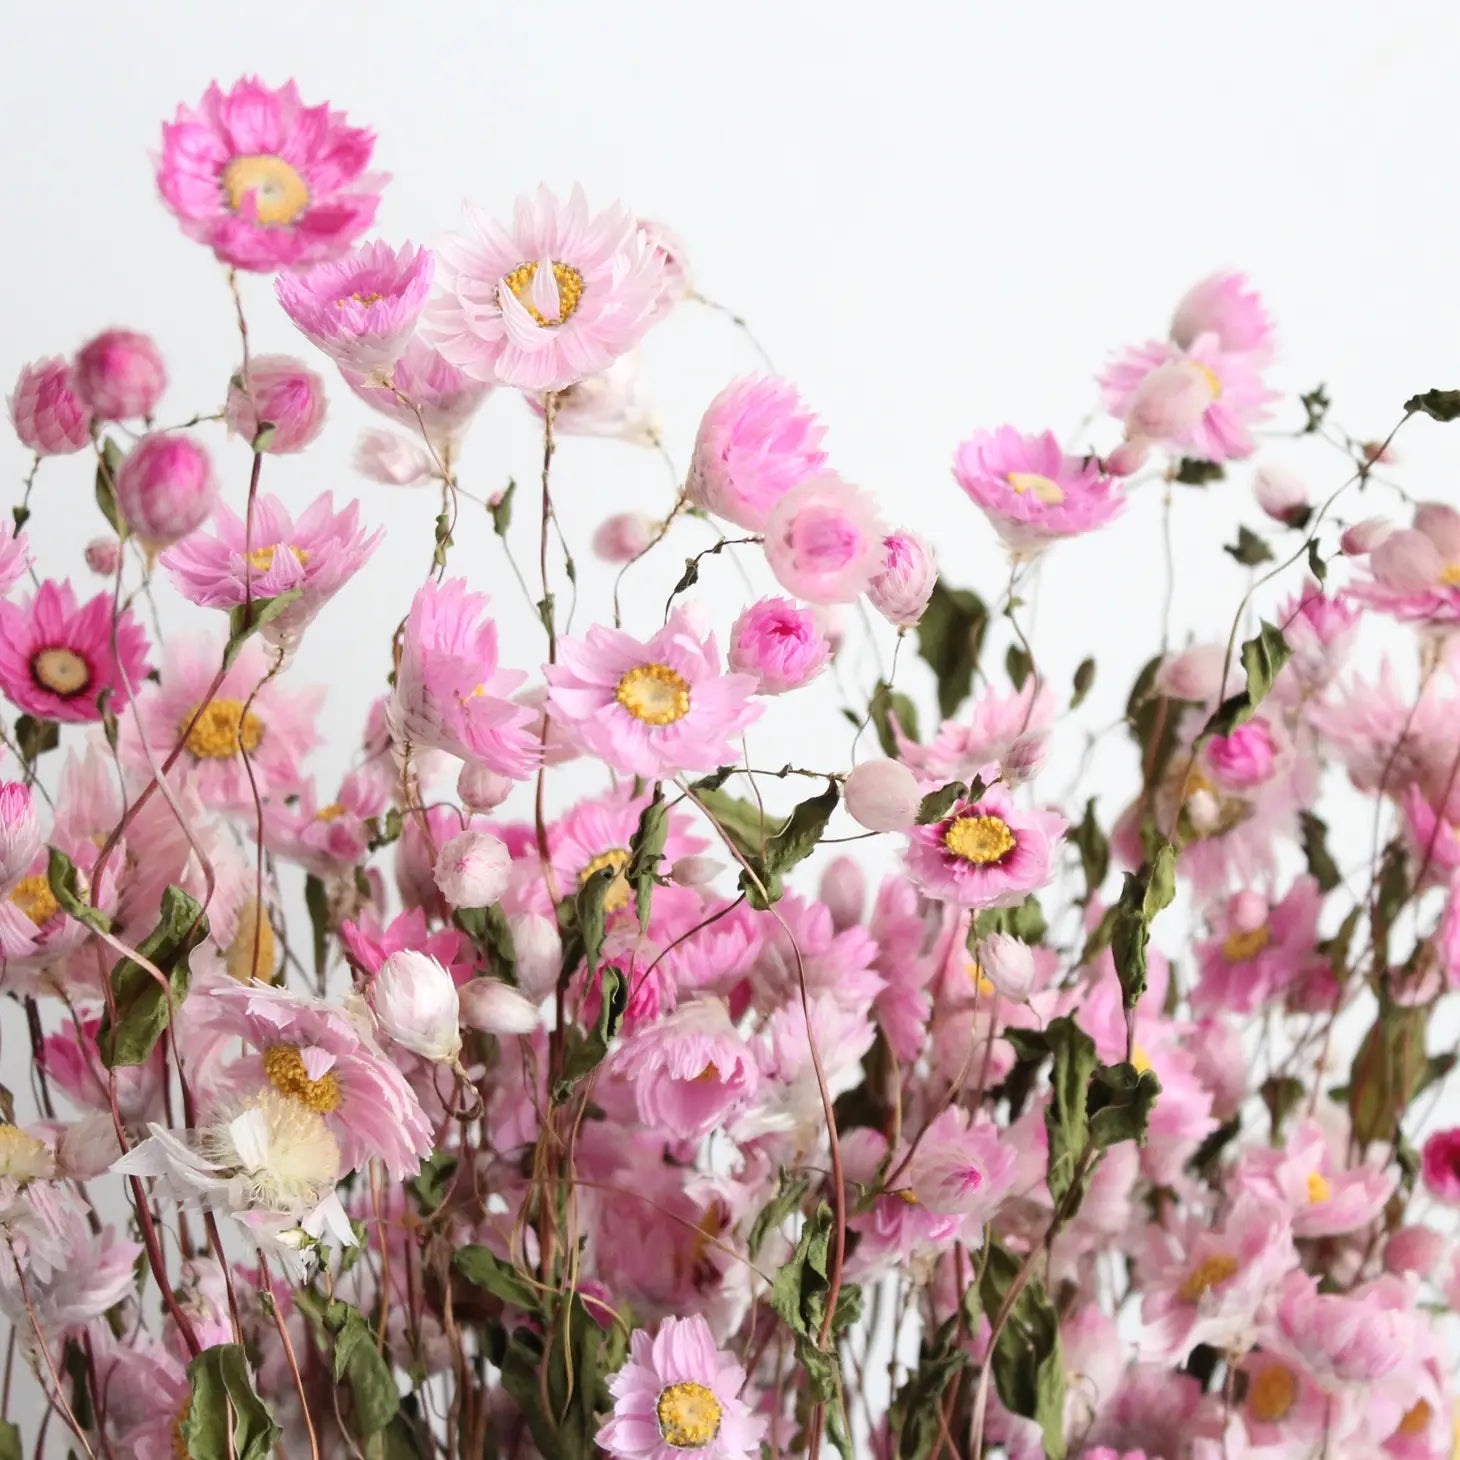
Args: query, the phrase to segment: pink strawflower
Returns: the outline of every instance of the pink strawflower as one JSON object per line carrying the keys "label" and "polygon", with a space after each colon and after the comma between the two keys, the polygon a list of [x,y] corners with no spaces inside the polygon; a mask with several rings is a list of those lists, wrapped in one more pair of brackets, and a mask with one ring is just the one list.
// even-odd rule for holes
{"label": "pink strawflower", "polygon": [[1214,333],[1222,350],[1232,353],[1250,353],[1264,359],[1272,352],[1272,324],[1261,298],[1243,274],[1238,272],[1219,272],[1200,281],[1185,294],[1176,307],[1171,324],[1170,337],[1180,348],[1189,349],[1202,335]]}
{"label": "pink strawflower", "polygon": [[1102,474],[1098,460],[1066,455],[1052,432],[1030,437],[1006,425],[993,431],[978,431],[957,449],[953,476],[970,499],[985,512],[996,531],[1014,553],[1030,557],[1058,538],[1076,535],[1104,526],[1124,509],[1124,496],[1116,481]]}
{"label": "pink strawflower", "polygon": [[387,430],[371,430],[363,433],[357,443],[353,459],[355,469],[371,480],[387,485],[402,486],[418,485],[428,482],[437,471],[430,453],[420,444]]}
{"label": "pink strawflower", "polygon": [[493,810],[507,800],[515,785],[514,781],[482,765],[471,762],[464,762],[458,774],[457,791],[459,797],[468,811],[481,812]]}
{"label": "pink strawflower", "polygon": [[91,441],[92,413],[76,392],[70,365],[57,356],[23,365],[7,404],[13,426],[21,442],[39,456],[69,454],[85,448]]}
{"label": "pink strawflower", "polygon": [[1460,621],[1460,513],[1444,503],[1422,503],[1416,510],[1412,528],[1394,531],[1369,554],[1368,563],[1372,579],[1356,583],[1351,590],[1354,596],[1403,621],[1421,621],[1447,626]]}
{"label": "pink strawflower", "polygon": [[440,451],[461,434],[490,391],[490,384],[469,378],[448,361],[418,334],[409,341],[391,369],[394,388],[373,382],[363,373],[342,368],[342,376],[357,397],[417,435],[424,421],[426,433]]}
{"label": "pink strawflower", "polygon": [[793,386],[776,378],[748,378],[731,383],[712,400],[701,422],[685,484],[687,494],[695,504],[752,532],[762,531],[772,507],[791,488],[822,473],[827,458],[820,448],[825,429],[804,406]]}
{"label": "pink strawflower", "polygon": [[661,265],[661,288],[655,307],[655,318],[660,318],[693,293],[686,248],[683,239],[665,223],[640,217],[637,221],[638,230]]}
{"label": "pink strawflower", "polygon": [[87,566],[94,573],[103,578],[111,578],[115,577],[121,558],[121,542],[113,537],[99,537],[88,543],[84,551],[84,555]]}
{"label": "pink strawflower", "polygon": [[359,525],[359,503],[353,500],[339,513],[334,512],[332,494],[327,492],[314,501],[295,521],[279,499],[264,493],[255,501],[250,538],[248,525],[225,505],[217,507],[212,534],[196,533],[169,549],[160,560],[185,598],[202,607],[229,609],[248,600],[270,599],[294,589],[301,594],[262,630],[266,639],[281,642],[295,638],[371,556],[384,535],[383,529],[370,533]]}
{"label": "pink strawflower", "polygon": [[1426,1186],[1434,1196],[1447,1203],[1460,1205],[1460,1127],[1434,1132],[1425,1142],[1422,1154],[1422,1170]]}
{"label": "pink strawflower", "polygon": [[593,533],[592,545],[595,555],[605,562],[621,564],[629,562],[640,556],[653,542],[662,524],[643,513],[623,512],[606,518]]}
{"label": "pink strawflower", "polygon": [[[242,369],[231,378],[225,406],[225,418],[230,430],[269,455],[300,452],[314,440],[322,429],[328,408],[322,380],[299,360],[289,355],[270,354],[252,357],[245,382]],[[272,430],[263,441],[259,439],[260,427],[266,423]]]}
{"label": "pink strawflower", "polygon": [[1341,536],[1340,545],[1342,552],[1349,556],[1360,557],[1367,556],[1384,542],[1395,530],[1394,525],[1386,519],[1378,517],[1369,517],[1350,525]]}
{"label": "pink strawflower", "polygon": [[69,584],[46,580],[30,598],[18,602],[0,602],[0,687],[16,707],[39,718],[71,723],[101,720],[98,698],[108,691],[108,707],[119,711],[141,686],[150,668],[145,634],[130,610],[122,610],[115,620],[115,649],[113,645],[114,596],[103,591],[80,607]]}
{"label": "pink strawflower", "polygon": [[1245,1151],[1234,1172],[1235,1190],[1250,1190],[1266,1199],[1286,1206],[1291,1213],[1295,1237],[1312,1238],[1340,1235],[1366,1227],[1378,1218],[1396,1187],[1396,1179],[1373,1165],[1359,1165],[1346,1170],[1335,1159],[1324,1131],[1315,1120],[1307,1119],[1288,1132],[1284,1148],[1255,1146]]}
{"label": "pink strawflower", "polygon": [[844,804],[849,814],[862,826],[874,832],[906,832],[913,826],[921,800],[921,791],[914,775],[903,763],[890,759],[878,759],[860,763],[850,772],[844,785]]}
{"label": "pink strawflower", "polygon": [[151,417],[167,384],[166,368],[156,344],[148,336],[133,331],[118,329],[103,332],[83,345],[72,363],[72,385],[97,420],[123,420]]}
{"label": "pink strawflower", "polygon": [[715,638],[698,635],[683,609],[676,609],[663,629],[643,643],[622,632],[595,625],[583,639],[560,639],[558,664],[545,666],[550,712],[576,746],[621,773],[659,779],[687,770],[707,770],[739,759],[733,741],[761,712],[751,698],[757,685],[749,674],[722,673]]}
{"label": "pink strawflower", "polygon": [[1456,806],[1437,807],[1429,801],[1418,785],[1410,785],[1401,798],[1406,834],[1416,866],[1416,876],[1422,884],[1448,884],[1460,867],[1460,825],[1456,819]]}
{"label": "pink strawflower", "polygon": [[7,594],[25,573],[33,560],[27,535],[9,524],[0,524],[0,596]]}
{"label": "pink strawflower", "polygon": [[369,907],[361,911],[358,921],[345,920],[340,927],[341,938],[352,964],[368,975],[376,974],[390,954],[404,949],[426,953],[449,968],[458,986],[472,976],[472,964],[467,955],[464,937],[453,927],[430,929],[425,914],[419,909],[411,909],[397,916],[384,927]]}
{"label": "pink strawflower", "polygon": [[[622,439],[638,445],[653,446],[661,440],[662,428],[644,390],[637,353],[624,355],[604,370],[576,382],[555,394],[553,424],[554,434]],[[545,404],[538,395],[525,394],[526,405],[541,419],[545,414]]]}
{"label": "pink strawflower", "polygon": [[43,838],[30,789],[22,782],[0,782],[0,898],[7,898],[28,871],[42,848]]}
{"label": "pink strawflower", "polygon": [[458,908],[484,908],[497,902],[506,890],[511,875],[512,857],[506,845],[490,833],[469,828],[458,833],[442,845],[434,866],[434,880],[442,895],[451,906]]}
{"label": "pink strawflower", "polygon": [[534,197],[519,197],[511,227],[502,227],[474,208],[467,208],[473,234],[452,236],[440,245],[442,292],[426,312],[427,327],[443,355],[474,379],[541,392],[562,389],[603,370],[637,343],[652,321],[664,274],[664,263],[638,232],[633,219],[619,207],[591,217],[582,189],[575,185],[565,205],[543,186]]}
{"label": "pink strawflower", "polygon": [[1013,1185],[1016,1157],[1005,1132],[1003,1137],[990,1119],[970,1119],[962,1109],[945,1109],[929,1123],[904,1173],[904,1185],[919,1204],[934,1214],[962,1216],[979,1227],[990,1220]]}
{"label": "pink strawflower", "polygon": [[1239,791],[1249,790],[1270,779],[1278,762],[1278,746],[1272,729],[1264,718],[1257,717],[1231,731],[1230,735],[1213,737],[1203,748],[1203,754],[1210,772],[1221,785]]}
{"label": "pink strawflower", "polygon": [[1249,890],[1234,895],[1212,915],[1213,940],[1196,945],[1201,977],[1192,994],[1193,1007],[1202,1015],[1219,1011],[1250,1014],[1283,992],[1314,959],[1322,896],[1314,878],[1300,875],[1280,902],[1270,906],[1262,895]]}
{"label": "pink strawflower", "polygon": [[913,828],[908,854],[909,875],[927,896],[962,907],[987,908],[1016,905],[1050,879],[1056,847],[1067,823],[1056,811],[1018,809],[1007,792],[995,787],[976,802],[960,801],[937,823]]}
{"label": "pink strawflower", "polygon": [[1308,690],[1325,687],[1343,666],[1351,651],[1362,610],[1348,595],[1327,596],[1319,583],[1309,579],[1301,590],[1279,608],[1274,620],[1282,627],[1284,640],[1292,651],[1289,670],[1294,680]]}
{"label": "pink strawflower", "polygon": [[344,776],[336,799],[322,804],[312,779],[300,785],[296,795],[284,800],[274,799],[265,808],[265,842],[271,852],[282,858],[299,863],[315,875],[326,879],[343,875],[367,856],[370,834],[366,822],[382,813],[386,804],[386,792],[367,768],[359,767]]}
{"label": "pink strawflower", "polygon": [[936,585],[937,567],[931,546],[917,533],[902,529],[884,538],[882,564],[867,588],[868,598],[874,608],[899,629],[914,626],[920,620]]}
{"label": "pink strawflower", "polygon": [[1057,710],[1052,687],[1030,675],[1022,688],[1003,696],[990,687],[979,696],[963,721],[944,720],[932,741],[923,746],[908,738],[894,720],[894,734],[900,759],[912,769],[927,790],[958,780],[970,783],[977,777],[990,784],[998,775],[1009,781],[1011,768],[1038,766]]}
{"label": "pink strawflower", "polygon": [[143,437],[126,456],[118,470],[115,485],[118,507],[129,529],[152,549],[168,547],[201,526],[212,510],[219,491],[207,450],[190,438],[176,432],[154,432]]}
{"label": "pink strawflower", "polygon": [[802,482],[777,499],[765,522],[765,550],[768,563],[781,586],[815,604],[851,603],[868,588],[881,563],[884,531],[871,496],[828,473]]}
{"label": "pink strawflower", "polygon": [[519,780],[531,775],[539,763],[541,747],[529,728],[534,713],[508,698],[527,678],[523,671],[499,669],[496,622],[487,616],[488,597],[468,592],[464,579],[451,579],[441,584],[429,578],[415,594],[401,642],[401,655],[389,716],[393,736],[401,746],[442,749]]}
{"label": "pink strawflower", "polygon": [[275,293],[285,312],[307,338],[340,366],[370,375],[387,375],[411,338],[430,291],[435,259],[430,251],[407,243],[397,250],[379,239],[358,247],[337,261],[282,272],[275,280]]}
{"label": "pink strawflower", "polygon": [[1028,945],[1012,935],[995,932],[983,939],[978,946],[978,970],[1001,996],[1020,1003],[1027,1000],[1033,987],[1036,973],[1033,952]]}
{"label": "pink strawflower", "polygon": [[365,173],[375,143],[372,133],[347,125],[343,113],[331,111],[327,104],[305,108],[292,81],[272,90],[254,78],[243,78],[225,94],[215,81],[195,109],[180,104],[175,121],[164,125],[162,151],[156,162],[159,191],[187,236],[210,247],[223,263],[261,273],[338,258],[372,223],[386,175]]}
{"label": "pink strawflower", "polygon": [[784,598],[766,598],[745,609],[732,625],[727,657],[729,666],[735,672],[756,676],[760,694],[779,694],[802,686],[818,675],[830,660],[832,649],[819,629],[814,613]]}
{"label": "pink strawflower", "polygon": [[616,1460],[677,1460],[691,1451],[702,1460],[755,1460],[766,1424],[739,1395],[746,1382],[745,1371],[730,1354],[718,1351],[706,1320],[697,1313],[687,1318],[666,1317],[653,1338],[642,1328],[631,1333],[630,1359],[609,1383],[615,1411],[595,1436],[599,1447]]}
{"label": "pink strawflower", "polygon": [[1275,1316],[1277,1331],[1285,1345],[1326,1385],[1369,1385],[1390,1373],[1412,1356],[1418,1329],[1402,1280],[1387,1275],[1346,1293],[1320,1293],[1316,1277],[1298,1270],[1287,1275],[1278,1297]]}
{"label": "pink strawflower", "polygon": [[[48,877],[49,851],[43,847],[6,900],[0,900],[0,987],[14,996],[37,992],[36,974],[44,977],[41,985],[48,993],[68,984],[84,988],[87,996],[95,996],[97,975],[94,961],[85,958],[74,972],[69,965],[91,936],[88,926],[64,912],[50,889]],[[73,836],[60,827],[53,827],[48,840],[50,845],[66,853],[91,885],[88,901],[110,916],[117,910],[117,866],[110,863],[101,877],[93,877],[99,849],[92,841]]]}

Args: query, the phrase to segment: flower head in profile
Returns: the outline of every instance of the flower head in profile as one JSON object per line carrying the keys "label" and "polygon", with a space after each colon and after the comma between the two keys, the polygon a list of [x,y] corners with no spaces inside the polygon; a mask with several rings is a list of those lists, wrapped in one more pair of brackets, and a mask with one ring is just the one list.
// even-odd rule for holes
{"label": "flower head in profile", "polygon": [[1460,621],[1460,513],[1446,503],[1430,502],[1416,507],[1412,528],[1393,531],[1367,558],[1371,577],[1352,586],[1353,596],[1402,621],[1452,625]]}
{"label": "flower head in profile", "polygon": [[242,366],[231,379],[224,414],[230,430],[258,450],[274,455],[297,453],[313,442],[323,428],[328,404],[320,378],[297,358],[282,354],[254,355],[248,363],[247,380]]}
{"label": "flower head in profile", "polygon": [[32,557],[28,538],[26,534],[13,526],[0,524],[0,598],[8,593],[22,577],[31,563]]}
{"label": "flower head in profile", "polygon": [[1374,1222],[1395,1190],[1396,1180],[1377,1166],[1359,1163],[1348,1169],[1335,1156],[1320,1124],[1310,1117],[1290,1132],[1283,1148],[1255,1147],[1244,1154],[1236,1171],[1236,1190],[1249,1189],[1269,1200],[1290,1207],[1295,1237],[1323,1237],[1355,1231]]}
{"label": "flower head in profile", "polygon": [[418,334],[410,339],[393,365],[391,375],[393,387],[376,382],[366,373],[342,366],[341,374],[356,396],[418,437],[423,424],[427,435],[438,450],[445,450],[464,430],[490,391],[490,384],[468,377]]}
{"label": "flower head in profile", "polygon": [[[653,446],[661,440],[662,426],[645,391],[637,351],[621,356],[605,370],[586,377],[557,393],[554,403],[553,429],[556,434],[623,439],[636,445]],[[531,392],[524,397],[529,407],[541,419],[545,414],[544,401]]]}
{"label": "flower head in profile", "polygon": [[591,216],[583,191],[576,185],[565,204],[545,187],[518,200],[511,225],[504,228],[474,208],[468,210],[471,233],[451,237],[440,245],[442,295],[426,311],[426,324],[442,355],[473,379],[540,392],[560,390],[601,371],[636,344],[651,323],[662,286],[664,263],[639,232],[633,218],[619,207]]}
{"label": "flower head in profile", "polygon": [[371,132],[347,125],[343,113],[331,111],[327,104],[305,107],[292,80],[277,90],[245,77],[226,92],[213,82],[196,108],[180,105],[175,120],[163,127],[163,148],[157,160],[157,187],[187,236],[208,246],[225,264],[262,273],[337,258],[372,224],[385,176],[365,173],[375,143]]}
{"label": "flower head in profile", "polygon": [[738,758],[732,740],[761,713],[752,699],[757,681],[748,674],[722,673],[714,639],[699,636],[682,610],[675,610],[666,626],[644,643],[619,630],[594,626],[583,639],[561,639],[558,664],[545,666],[550,711],[576,745],[621,773],[659,779],[687,770],[709,769]]}
{"label": "flower head in profile", "polygon": [[1211,275],[1192,286],[1177,304],[1170,327],[1170,337],[1181,349],[1188,349],[1204,334],[1214,334],[1222,350],[1233,354],[1248,353],[1264,359],[1271,355],[1273,326],[1262,298],[1243,273],[1227,271]]}
{"label": "flower head in profile", "polygon": [[1054,854],[1067,823],[1056,811],[1018,809],[1007,792],[994,788],[977,801],[959,801],[940,822],[912,829],[907,866],[912,879],[927,896],[965,908],[989,908],[1015,905],[1047,882],[1052,874]]}

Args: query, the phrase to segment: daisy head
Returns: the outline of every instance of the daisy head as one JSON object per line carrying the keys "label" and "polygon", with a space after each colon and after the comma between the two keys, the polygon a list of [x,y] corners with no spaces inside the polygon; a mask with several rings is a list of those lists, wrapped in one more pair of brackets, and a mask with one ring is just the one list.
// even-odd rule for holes
{"label": "daisy head", "polygon": [[1063,817],[1052,811],[1019,809],[1007,793],[995,788],[976,802],[959,801],[940,822],[913,828],[907,863],[912,879],[927,896],[965,908],[1013,907],[1050,880],[1055,849],[1066,825]]}

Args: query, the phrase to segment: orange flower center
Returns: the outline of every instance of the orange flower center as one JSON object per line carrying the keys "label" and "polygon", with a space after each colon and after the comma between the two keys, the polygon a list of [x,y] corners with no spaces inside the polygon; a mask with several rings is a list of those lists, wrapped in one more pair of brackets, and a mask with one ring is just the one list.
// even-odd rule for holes
{"label": "orange flower center", "polygon": [[333,1072],[327,1072],[318,1080],[311,1079],[306,1071],[300,1050],[295,1046],[279,1045],[266,1048],[262,1053],[263,1068],[272,1086],[281,1093],[294,1099],[321,1115],[334,1112],[340,1104],[341,1092],[338,1080]]}
{"label": "orange flower center", "polygon": [[1006,479],[1012,490],[1019,495],[1030,493],[1039,501],[1046,505],[1062,505],[1066,499],[1064,491],[1053,479],[1038,473],[1012,472],[1007,474]]}
{"label": "orange flower center", "polygon": [[238,213],[247,198],[252,196],[254,211],[259,222],[266,225],[289,225],[308,207],[310,199],[307,185],[298,171],[282,158],[271,155],[248,155],[233,158],[223,171],[221,182],[230,209]]}
{"label": "orange flower center", "polygon": [[557,318],[546,319],[533,302],[531,288],[539,266],[536,262],[522,264],[504,277],[503,281],[540,327],[553,327],[565,323],[578,308],[583,293],[584,283],[581,273],[567,263],[555,260],[551,266],[558,293],[559,305]]}
{"label": "orange flower center", "polygon": [[1248,1408],[1258,1420],[1270,1423],[1280,1421],[1289,1413],[1297,1397],[1297,1383],[1293,1371],[1283,1364],[1275,1363],[1266,1366],[1253,1377],[1248,1394]]}
{"label": "orange flower center", "polygon": [[1189,1274],[1179,1290],[1180,1296],[1188,1302],[1196,1302],[1206,1293],[1227,1283],[1238,1271],[1240,1266],[1237,1259],[1226,1253],[1216,1253],[1204,1259]]}
{"label": "orange flower center", "polygon": [[24,877],[10,894],[9,900],[37,927],[43,926],[59,913],[60,905],[51,890],[47,875],[38,873]]}
{"label": "orange flower center", "polygon": [[1222,946],[1222,953],[1225,960],[1230,963],[1243,962],[1255,957],[1269,945],[1271,936],[1267,926],[1263,925],[1253,929],[1233,931],[1226,936]]}

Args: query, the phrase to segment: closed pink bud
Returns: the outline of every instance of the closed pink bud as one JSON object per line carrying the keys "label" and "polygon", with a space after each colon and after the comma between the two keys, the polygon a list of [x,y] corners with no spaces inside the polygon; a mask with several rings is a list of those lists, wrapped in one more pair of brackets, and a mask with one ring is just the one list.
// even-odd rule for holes
{"label": "closed pink bud", "polygon": [[1297,474],[1286,468],[1275,464],[1267,464],[1258,468],[1253,481],[1254,494],[1261,509],[1274,520],[1288,526],[1300,526],[1311,513],[1310,496],[1307,485]]}
{"label": "closed pink bud", "polygon": [[125,420],[151,417],[167,385],[167,375],[159,349],[147,335],[117,328],[101,333],[82,347],[73,363],[72,379],[77,392],[98,420]]}
{"label": "closed pink bud", "polygon": [[1139,471],[1146,463],[1151,453],[1152,443],[1146,437],[1133,437],[1115,448],[1105,459],[1105,468],[1109,475],[1116,477],[1127,477]]}
{"label": "closed pink bud", "polygon": [[456,986],[448,970],[437,959],[416,950],[404,949],[389,954],[369,984],[369,1003],[382,1030],[394,1042],[428,1059],[448,1063],[455,1061],[461,1049],[460,1028],[461,1014]]}
{"label": "closed pink bud", "polygon": [[1271,731],[1265,722],[1256,719],[1238,727],[1229,735],[1212,739],[1205,748],[1207,762],[1219,780],[1232,789],[1248,790],[1268,780],[1273,774],[1277,757],[1276,745]]}
{"label": "closed pink bud", "polygon": [[1443,1202],[1460,1205],[1460,1127],[1433,1133],[1423,1146],[1421,1164],[1424,1181],[1432,1195]]}
{"label": "closed pink bud", "polygon": [[633,560],[648,548],[660,526],[653,519],[642,513],[625,512],[607,518],[597,527],[592,540],[593,551],[600,559],[612,563],[623,563]]}
{"label": "closed pink bud", "polygon": [[27,448],[42,456],[74,453],[89,445],[91,438],[92,413],[73,388],[70,365],[58,358],[48,358],[28,364],[22,368],[13,392],[7,399],[10,416],[18,437]]}
{"label": "closed pink bud", "polygon": [[904,530],[893,533],[884,539],[882,564],[869,585],[867,595],[873,607],[894,626],[901,628],[911,627],[919,621],[936,585],[937,567],[933,552],[926,540],[914,532]]}
{"label": "closed pink bud", "polygon": [[1434,1270],[1448,1245],[1446,1238],[1432,1228],[1422,1225],[1410,1225],[1398,1229],[1389,1238],[1384,1248],[1383,1261],[1386,1270],[1394,1274],[1414,1273],[1423,1278],[1429,1276]]}
{"label": "closed pink bud", "polygon": [[511,869],[511,855],[505,844],[496,837],[486,832],[466,830],[453,837],[440,849],[434,871],[436,885],[449,903],[456,908],[482,908],[496,903],[508,885]]}
{"label": "closed pink bud", "polygon": [[460,999],[463,1021],[470,1027],[499,1036],[527,1034],[536,1029],[541,1021],[538,1007],[520,992],[502,981],[487,976],[471,980],[460,989]]}
{"label": "closed pink bud", "polygon": [[1167,440],[1185,436],[1199,423],[1215,397],[1209,372],[1188,361],[1172,361],[1157,367],[1145,376],[1134,393],[1126,417],[1127,436]]}
{"label": "closed pink bud", "polygon": [[150,548],[168,547],[202,526],[212,510],[219,490],[207,451],[189,438],[177,433],[155,432],[143,437],[122,462],[116,477],[116,496],[121,513],[129,528]]}
{"label": "closed pink bud", "polygon": [[356,446],[354,464],[356,470],[369,479],[388,485],[406,486],[420,484],[430,480],[434,471],[434,462],[422,446],[391,431],[371,430],[362,434]]}
{"label": "closed pink bud", "polygon": [[100,537],[89,542],[85,549],[85,560],[89,569],[103,578],[115,576],[121,557],[121,544],[116,538]]}
{"label": "closed pink bud", "polygon": [[725,863],[715,858],[697,855],[689,855],[677,859],[671,866],[669,876],[675,884],[685,887],[706,887],[725,867]]}
{"label": "closed pink bud", "polygon": [[978,962],[979,968],[999,994],[1015,1002],[1026,1001],[1033,985],[1035,971],[1033,953],[1027,944],[1012,935],[993,932],[979,943]]}
{"label": "closed pink bud", "polygon": [[851,927],[861,925],[866,896],[866,879],[860,864],[852,857],[843,855],[834,859],[822,875],[819,892],[821,902],[828,908],[834,928],[839,932]]}
{"label": "closed pink bud", "polygon": [[480,763],[464,762],[457,780],[457,792],[463,804],[469,811],[486,812],[494,809],[506,801],[516,783]]}
{"label": "closed pink bud", "polygon": [[256,449],[271,454],[286,454],[300,451],[310,444],[322,430],[327,408],[323,383],[318,375],[294,357],[280,354],[257,356],[250,363],[246,390],[241,370],[232,377],[224,412],[229,428]]}
{"label": "closed pink bud", "polygon": [[1005,783],[1011,785],[1021,785],[1032,779],[1043,765],[1047,743],[1044,734],[1028,733],[1016,737],[999,762],[1001,776]]}
{"label": "closed pink bud", "polygon": [[1421,591],[1432,587],[1440,578],[1445,566],[1438,549],[1426,533],[1411,529],[1401,529],[1393,533],[1370,554],[1370,565],[1376,579],[1386,587],[1400,591]]}
{"label": "closed pink bud", "polygon": [[556,926],[547,918],[539,914],[530,912],[509,917],[509,925],[513,938],[518,984],[529,998],[540,999],[552,991],[560,973],[562,958],[561,940]]}
{"label": "closed pink bud", "polygon": [[847,811],[860,824],[870,830],[880,832],[906,831],[914,825],[921,800],[921,794],[914,774],[900,762],[888,759],[863,762],[853,770],[845,782],[844,798]]}
{"label": "closed pink bud", "polygon": [[1366,556],[1380,546],[1395,530],[1393,524],[1384,519],[1375,517],[1364,519],[1350,526],[1342,535],[1340,542],[1343,553],[1352,556]]}
{"label": "closed pink bud", "polygon": [[22,782],[0,783],[0,898],[6,897],[27,874],[43,843],[41,831],[31,792]]}
{"label": "closed pink bud", "polygon": [[730,631],[727,655],[730,670],[755,676],[759,694],[779,694],[799,687],[818,675],[831,658],[831,648],[817,626],[814,612],[784,598],[766,598],[742,611]]}
{"label": "closed pink bud", "polygon": [[1201,701],[1219,697],[1222,685],[1222,672],[1226,657],[1226,648],[1222,643],[1197,646],[1169,657],[1162,664],[1155,679],[1157,693],[1179,699]]}

